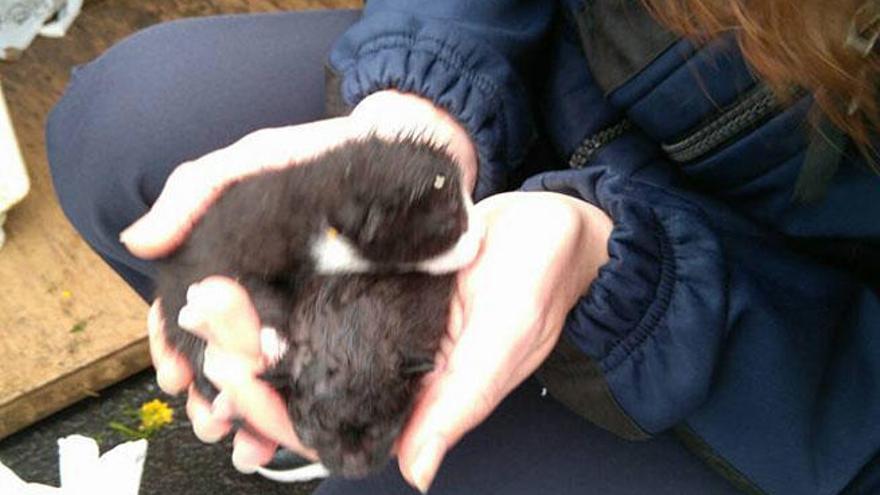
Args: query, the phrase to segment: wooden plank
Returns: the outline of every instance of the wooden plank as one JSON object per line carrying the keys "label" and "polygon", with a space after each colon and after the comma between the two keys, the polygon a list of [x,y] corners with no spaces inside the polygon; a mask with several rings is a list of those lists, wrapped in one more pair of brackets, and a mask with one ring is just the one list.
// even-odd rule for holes
{"label": "wooden plank", "polygon": [[18,62],[0,64],[0,73],[13,122],[32,181],[30,196],[10,212],[6,227],[8,237],[6,246],[0,252],[0,438],[150,365],[144,335],[146,304],[92,252],[67,222],[54,195],[44,149],[43,129],[48,111],[62,93],[71,68],[94,58],[117,40],[153,23],[177,18],[227,13],[262,12],[308,8],[358,7],[360,2],[349,0],[334,1],[284,0],[179,0],[156,2],[137,0],[95,0],[87,3],[65,39],[38,39]]}

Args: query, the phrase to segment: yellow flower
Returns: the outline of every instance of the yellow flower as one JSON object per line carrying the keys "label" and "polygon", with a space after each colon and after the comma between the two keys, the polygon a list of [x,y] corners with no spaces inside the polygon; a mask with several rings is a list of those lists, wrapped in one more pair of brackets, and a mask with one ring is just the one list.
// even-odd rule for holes
{"label": "yellow flower", "polygon": [[139,427],[140,430],[155,431],[172,422],[173,418],[173,409],[166,403],[158,399],[142,404],[139,414],[141,423]]}

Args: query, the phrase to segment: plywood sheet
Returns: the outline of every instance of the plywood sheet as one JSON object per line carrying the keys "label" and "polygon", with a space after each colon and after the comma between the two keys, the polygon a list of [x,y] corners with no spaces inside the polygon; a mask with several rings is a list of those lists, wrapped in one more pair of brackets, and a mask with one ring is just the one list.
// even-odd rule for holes
{"label": "plywood sheet", "polygon": [[228,13],[275,11],[281,9],[358,7],[357,1],[257,0],[181,0],[153,2],[138,0],[95,0],[88,3],[65,39],[38,39],[18,62],[0,64],[0,73],[13,121],[32,182],[31,194],[9,214],[6,227],[8,237],[6,246],[0,252],[0,438],[150,365],[145,340],[145,303],[93,253],[67,222],[54,195],[45,156],[43,129],[47,112],[62,93],[72,66],[89,61],[117,40],[150,24],[174,18]]}

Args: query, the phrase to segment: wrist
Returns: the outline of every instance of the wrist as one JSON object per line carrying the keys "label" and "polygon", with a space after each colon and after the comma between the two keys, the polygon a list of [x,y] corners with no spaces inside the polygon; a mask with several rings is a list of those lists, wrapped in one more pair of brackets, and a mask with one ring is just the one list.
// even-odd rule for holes
{"label": "wrist", "polygon": [[[585,266],[588,271],[588,280],[592,282],[598,275],[598,270],[609,261],[608,243],[613,229],[613,220],[602,210],[586,201],[574,200],[576,209],[579,213],[582,232],[582,241],[583,250],[586,254]],[[582,289],[585,293],[589,285]]]}
{"label": "wrist", "polygon": [[598,276],[599,271],[609,260],[608,244],[613,228],[613,221],[603,210],[583,200],[560,194],[573,217],[572,241],[569,245],[571,261],[566,264],[568,268],[563,276],[565,281],[559,289],[555,307],[557,312],[554,325],[561,329],[564,321],[569,312],[588,291],[592,283]]}
{"label": "wrist", "polygon": [[371,132],[383,137],[392,138],[400,135],[415,134],[445,148],[460,167],[463,183],[468,191],[473,192],[476,181],[478,167],[476,149],[465,128],[451,115],[428,100],[417,95],[390,90],[384,90],[372,94],[363,99],[354,109],[349,117],[353,136],[362,136]]}

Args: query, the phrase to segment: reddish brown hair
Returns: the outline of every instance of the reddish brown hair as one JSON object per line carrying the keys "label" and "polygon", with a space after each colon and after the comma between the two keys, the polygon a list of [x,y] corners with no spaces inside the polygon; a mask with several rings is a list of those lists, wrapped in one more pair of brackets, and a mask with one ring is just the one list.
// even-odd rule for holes
{"label": "reddish brown hair", "polygon": [[724,31],[735,32],[745,58],[759,75],[782,95],[795,86],[811,91],[819,108],[833,123],[852,137],[865,154],[871,154],[870,139],[880,128],[880,41],[869,54],[862,53],[848,40],[853,25],[857,30],[869,27],[872,13],[880,12],[879,0],[643,0],[658,20],[680,34],[702,41]]}

